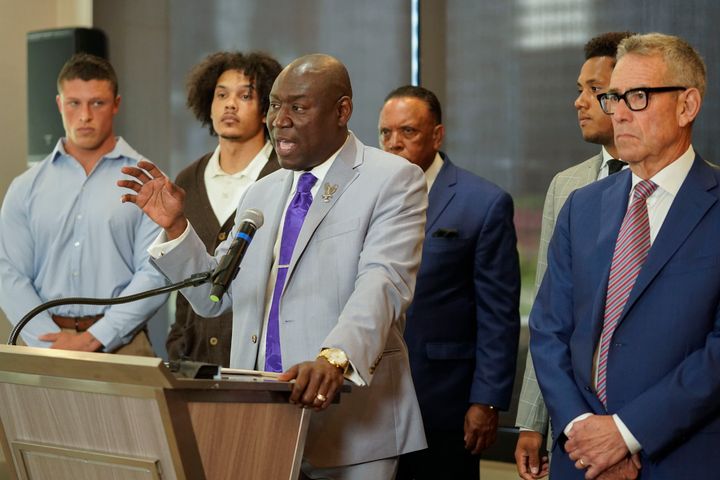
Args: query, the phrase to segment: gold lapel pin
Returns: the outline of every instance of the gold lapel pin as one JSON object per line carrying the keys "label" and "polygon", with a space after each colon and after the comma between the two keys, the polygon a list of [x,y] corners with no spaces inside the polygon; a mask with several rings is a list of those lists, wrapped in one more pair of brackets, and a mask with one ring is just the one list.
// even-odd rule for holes
{"label": "gold lapel pin", "polygon": [[330,201],[336,191],[337,191],[338,185],[334,184],[325,183],[324,186],[324,192],[322,195],[322,201],[326,203]]}

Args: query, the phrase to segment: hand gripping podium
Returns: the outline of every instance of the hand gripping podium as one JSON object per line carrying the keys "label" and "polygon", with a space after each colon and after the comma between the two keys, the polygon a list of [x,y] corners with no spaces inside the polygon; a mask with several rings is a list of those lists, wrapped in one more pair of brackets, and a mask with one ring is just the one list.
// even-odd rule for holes
{"label": "hand gripping podium", "polygon": [[288,403],[291,384],[252,377],[236,380],[196,380],[175,378],[159,358],[78,352],[0,345],[0,442],[13,479],[90,480],[102,479],[133,480],[203,480],[228,479],[253,480],[297,480],[311,411]]}

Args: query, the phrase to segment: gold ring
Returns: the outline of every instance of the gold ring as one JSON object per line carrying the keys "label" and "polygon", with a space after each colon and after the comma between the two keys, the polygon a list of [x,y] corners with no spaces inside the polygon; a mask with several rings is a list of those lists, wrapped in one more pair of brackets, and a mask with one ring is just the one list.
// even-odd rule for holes
{"label": "gold ring", "polygon": [[316,396],[316,399],[322,402],[325,402],[327,399],[328,398],[324,395],[320,393],[319,392]]}
{"label": "gold ring", "polygon": [[582,458],[578,460],[580,461],[579,462],[582,467],[585,467],[586,466]]}

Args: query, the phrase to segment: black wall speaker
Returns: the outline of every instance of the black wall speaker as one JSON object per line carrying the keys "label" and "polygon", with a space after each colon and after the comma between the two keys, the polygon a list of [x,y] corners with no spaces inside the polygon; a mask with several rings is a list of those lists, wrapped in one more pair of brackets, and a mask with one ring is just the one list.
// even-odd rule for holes
{"label": "black wall speaker", "polygon": [[90,28],[65,28],[30,32],[27,34],[28,72],[28,163],[32,164],[41,160],[51,152],[60,137],[65,135],[55,100],[57,93],[56,83],[57,77],[63,65],[73,54],[82,52],[92,54],[107,59],[107,43],[106,36],[102,30]]}

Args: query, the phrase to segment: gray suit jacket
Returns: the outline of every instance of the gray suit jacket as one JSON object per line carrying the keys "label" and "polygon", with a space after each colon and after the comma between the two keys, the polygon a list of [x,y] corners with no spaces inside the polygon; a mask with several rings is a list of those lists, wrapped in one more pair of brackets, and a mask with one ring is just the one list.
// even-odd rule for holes
{"label": "gray suit jacket", "polygon": [[[577,189],[596,181],[602,165],[602,153],[583,162],[558,173],[553,179],[548,189],[543,210],[540,243],[539,247],[535,285],[535,291],[537,291],[544,276],[547,266],[547,256],[548,248],[559,212],[571,192]],[[549,416],[536,378],[531,356],[528,351],[522,388],[519,400],[516,422],[517,427],[529,429],[547,435],[549,424]]]}
{"label": "gray suit jacket", "polygon": [[[407,349],[402,337],[405,311],[412,300],[421,253],[427,204],[426,183],[421,170],[403,159],[364,145],[351,134],[329,171],[312,203],[297,240],[280,306],[280,331],[283,368],[314,358],[322,347],[338,347],[346,352],[355,370],[368,385],[342,397],[341,403],[313,415],[304,456],[316,467],[333,467],[381,459],[425,448],[423,425],[410,373]],[[184,294],[198,313],[209,318],[232,307],[234,316],[230,366],[238,368],[252,368],[256,366],[266,307],[266,292],[273,263],[273,249],[293,178],[292,171],[281,169],[255,183],[245,194],[238,207],[238,218],[248,207],[264,211],[264,226],[257,231],[229,293],[218,304],[208,301],[209,286],[183,290]],[[205,253],[204,245],[194,231],[175,248],[154,262],[170,279],[179,280],[193,273],[213,269],[229,247],[229,240],[219,246],[214,258]],[[338,188],[325,202],[326,184]]]}

